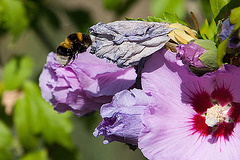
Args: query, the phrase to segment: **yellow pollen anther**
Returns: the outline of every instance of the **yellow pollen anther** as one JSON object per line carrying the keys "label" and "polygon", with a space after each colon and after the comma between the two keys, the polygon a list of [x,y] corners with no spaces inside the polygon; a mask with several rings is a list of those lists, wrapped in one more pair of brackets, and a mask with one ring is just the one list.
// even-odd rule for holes
{"label": "yellow pollen anther", "polygon": [[212,127],[219,124],[219,123],[226,122],[230,122],[231,120],[231,119],[227,114],[228,110],[230,109],[231,105],[227,104],[227,105],[223,107],[220,105],[216,104],[212,107],[207,109],[205,120],[205,123],[210,127]]}

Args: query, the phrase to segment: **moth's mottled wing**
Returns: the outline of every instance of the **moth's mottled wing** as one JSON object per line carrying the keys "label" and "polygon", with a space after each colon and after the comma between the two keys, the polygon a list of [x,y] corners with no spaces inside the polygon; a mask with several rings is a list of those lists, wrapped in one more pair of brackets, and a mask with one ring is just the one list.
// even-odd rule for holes
{"label": "moth's mottled wing", "polygon": [[105,58],[110,60],[116,63],[120,67],[126,67],[137,64],[141,58],[146,57],[161,49],[169,40],[168,33],[174,28],[168,28],[168,23],[149,22],[141,21],[117,21],[105,24],[100,22],[94,26],[90,27],[90,36],[93,42],[92,45],[91,53],[95,55],[100,58]]}

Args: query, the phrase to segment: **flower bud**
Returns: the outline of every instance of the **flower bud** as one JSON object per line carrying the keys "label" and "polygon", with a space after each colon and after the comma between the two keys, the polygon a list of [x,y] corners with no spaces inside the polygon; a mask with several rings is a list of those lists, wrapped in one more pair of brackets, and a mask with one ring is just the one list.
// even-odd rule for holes
{"label": "flower bud", "polygon": [[209,72],[214,70],[218,67],[217,64],[217,49],[214,42],[209,40],[202,40],[198,39],[188,44],[180,44],[176,47],[177,53],[177,58],[181,60],[182,60],[183,64],[184,64],[189,66],[191,71],[196,74],[199,75],[201,75],[207,72]]}

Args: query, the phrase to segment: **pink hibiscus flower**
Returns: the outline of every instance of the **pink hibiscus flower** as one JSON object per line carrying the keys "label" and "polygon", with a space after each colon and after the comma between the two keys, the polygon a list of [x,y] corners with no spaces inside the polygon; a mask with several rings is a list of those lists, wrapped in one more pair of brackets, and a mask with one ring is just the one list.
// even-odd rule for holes
{"label": "pink hibiscus flower", "polygon": [[178,65],[174,62],[171,62],[164,58],[169,56],[169,51],[163,50],[151,56],[145,65],[142,76],[142,86],[144,91],[149,94],[155,99],[145,110],[142,119],[144,127],[141,131],[138,142],[139,147],[145,156],[151,160],[194,160],[211,160],[215,159],[220,160],[225,160],[227,159],[236,160],[240,159],[240,153],[238,150],[240,146],[240,85],[239,81],[240,77],[240,69],[234,66],[228,65],[224,66],[224,68],[212,73],[199,77],[189,73],[185,68]]}

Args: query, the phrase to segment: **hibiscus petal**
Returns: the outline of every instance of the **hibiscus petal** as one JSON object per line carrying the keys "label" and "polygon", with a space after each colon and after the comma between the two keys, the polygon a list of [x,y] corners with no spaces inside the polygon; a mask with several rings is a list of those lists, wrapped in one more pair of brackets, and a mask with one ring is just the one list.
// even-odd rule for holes
{"label": "hibiscus petal", "polygon": [[201,78],[191,74],[183,67],[179,67],[176,60],[175,63],[171,57],[171,62],[164,57],[169,57],[168,55],[173,53],[167,50],[162,50],[157,52],[150,57],[146,63],[142,72],[142,86],[144,91],[153,93],[165,98],[171,101],[175,101],[179,103],[185,103],[192,104],[195,97],[201,93],[205,93],[209,95],[213,91],[213,87],[207,79],[207,77]]}
{"label": "hibiscus petal", "polygon": [[216,83],[215,88],[223,88],[227,90],[231,93],[233,103],[234,102],[240,103],[240,85],[239,81],[240,77],[240,71],[239,67],[238,67],[231,65],[225,65],[223,69],[220,69],[214,73],[214,74],[218,76],[214,79],[215,83]]}
{"label": "hibiscus petal", "polygon": [[81,116],[88,113],[99,109],[102,104],[110,102],[113,95],[118,92],[122,90],[130,88],[135,82],[136,74],[134,68],[122,69],[113,64],[106,63],[105,60],[101,60],[95,56],[90,54],[88,49],[86,52],[79,54],[73,62],[63,67],[56,61],[56,56],[53,52],[49,53],[47,59],[47,63],[44,67],[39,79],[39,84],[41,89],[42,95],[45,100],[53,105],[55,105],[54,109],[61,113],[67,110],[71,111],[77,115]]}
{"label": "hibiscus petal", "polygon": [[145,127],[141,132],[139,139],[139,147],[147,158],[152,160],[167,159],[180,159],[183,155],[183,153],[190,152],[191,146],[196,142],[194,140],[198,138],[197,134],[195,137],[191,135],[190,129],[190,125],[187,123],[194,112],[191,108],[184,105],[174,104],[168,104],[165,100],[158,98],[159,105],[155,107],[150,107],[146,109],[142,119]]}
{"label": "hibiscus petal", "polygon": [[193,159],[200,160],[204,159],[209,160],[214,159],[223,160],[230,159],[237,160],[240,158],[240,154],[236,149],[240,147],[239,138],[240,138],[239,134],[240,128],[238,123],[235,128],[235,132],[231,135],[227,141],[222,137],[216,139],[210,135],[206,137],[202,137],[199,133],[191,133],[191,124],[188,118],[193,116],[195,114],[193,110],[186,106],[177,104],[168,104],[168,102],[159,99],[158,102],[160,102],[158,107],[150,107],[145,109],[143,117],[143,123],[145,127],[141,132],[139,138],[139,147],[147,158],[151,160],[168,159],[189,160]]}
{"label": "hibiscus petal", "polygon": [[96,136],[101,135],[105,136],[104,144],[114,141],[118,141],[123,142],[129,144],[137,145],[137,142],[140,131],[141,130],[143,126],[141,120],[141,116],[145,107],[149,103],[150,99],[142,90],[133,89],[132,91],[125,90],[118,93],[114,96],[112,103],[107,104],[102,106],[100,112],[103,119],[103,120],[95,130],[93,134]]}

